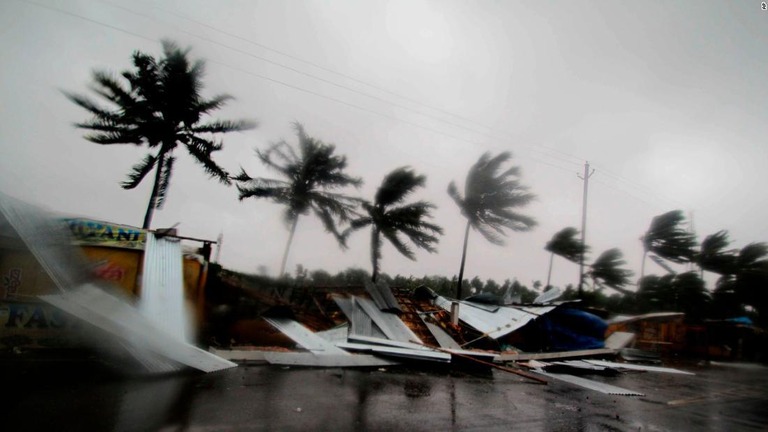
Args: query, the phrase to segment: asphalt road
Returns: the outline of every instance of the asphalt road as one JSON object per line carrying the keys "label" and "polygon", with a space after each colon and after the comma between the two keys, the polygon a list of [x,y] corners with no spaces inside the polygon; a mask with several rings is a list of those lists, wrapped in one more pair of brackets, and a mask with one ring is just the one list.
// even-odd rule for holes
{"label": "asphalt road", "polygon": [[717,431],[768,430],[768,367],[753,365],[674,365],[697,374],[693,376],[634,372],[616,377],[589,377],[596,380],[641,392],[647,396],[611,396],[556,381],[544,386],[499,370],[488,376],[394,368],[381,370],[301,369],[266,366],[246,366],[211,374],[186,373],[163,377],[129,378],[109,372],[95,362],[0,362],[2,430],[9,431],[304,431],[440,431],[445,430],[616,431]]}

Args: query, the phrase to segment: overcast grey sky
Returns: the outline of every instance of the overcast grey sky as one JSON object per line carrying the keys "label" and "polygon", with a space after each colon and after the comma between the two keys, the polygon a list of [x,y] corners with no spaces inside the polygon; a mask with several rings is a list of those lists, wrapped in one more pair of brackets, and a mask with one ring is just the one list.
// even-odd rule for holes
{"label": "overcast grey sky", "polygon": [[[537,201],[524,210],[540,223],[532,233],[510,233],[506,247],[493,246],[472,232],[465,275],[502,280],[515,277],[526,284],[546,279],[548,255],[542,248],[555,232],[566,226],[581,226],[582,182],[576,175],[588,160],[596,171],[590,180],[587,238],[595,256],[607,248],[620,247],[634,272],[639,273],[642,251],[639,239],[653,216],[675,208],[693,213],[698,239],[723,228],[729,231],[737,246],[768,239],[767,165],[768,109],[768,12],[755,0],[632,2],[594,1],[188,1],[4,0],[0,5],[0,187],[2,191],[59,212],[140,226],[151,186],[149,180],[131,192],[118,187],[131,167],[146,151],[132,146],[101,146],[85,141],[72,124],[88,117],[59,91],[86,93],[94,68],[118,72],[129,67],[132,50],[160,54],[159,40],[167,38],[192,48],[191,57],[207,59],[206,96],[225,92],[237,97],[215,117],[257,119],[261,125],[253,131],[225,136],[225,149],[214,156],[218,163],[234,173],[242,166],[255,176],[274,175],[259,164],[252,152],[282,138],[296,143],[289,123],[300,120],[310,134],[333,144],[348,157],[349,172],[366,180],[358,194],[371,198],[385,173],[405,164],[428,176],[427,187],[417,195],[438,205],[434,220],[446,229],[435,255],[420,251],[413,263],[385,245],[382,270],[393,275],[457,274],[464,221],[445,191],[451,179],[462,185],[467,171],[483,152],[511,151]],[[211,180],[180,148],[166,206],[155,214],[154,228],[178,223],[182,235],[214,239],[223,231],[222,261],[225,266],[253,273],[263,264],[275,274],[288,233],[280,218],[282,208],[265,201],[237,202],[237,191]],[[368,234],[359,233],[343,253],[315,219],[301,218],[288,264],[334,272],[354,265],[369,270]],[[578,266],[557,259],[552,283],[559,286],[578,281]],[[649,262],[649,272],[664,272]]]}

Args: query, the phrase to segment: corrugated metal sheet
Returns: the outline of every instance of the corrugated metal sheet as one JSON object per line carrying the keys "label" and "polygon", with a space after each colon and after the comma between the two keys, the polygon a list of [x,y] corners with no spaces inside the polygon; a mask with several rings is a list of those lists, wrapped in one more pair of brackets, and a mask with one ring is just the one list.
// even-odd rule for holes
{"label": "corrugated metal sheet", "polygon": [[605,341],[605,347],[612,349],[620,349],[624,348],[630,344],[634,340],[636,335],[634,333],[617,331],[609,335],[609,336]]}
{"label": "corrugated metal sheet", "polygon": [[693,373],[672,368],[661,367],[626,363],[621,363],[598,360],[583,360],[586,362],[594,365],[614,368],[636,370],[650,372],[667,373],[689,375],[696,375]]}
{"label": "corrugated metal sheet", "polygon": [[582,387],[602,393],[612,395],[635,396],[645,396],[645,394],[638,392],[615,386],[567,374],[559,374],[536,371],[537,373]]}
{"label": "corrugated metal sheet", "polygon": [[338,342],[342,342],[346,341],[350,330],[348,323],[343,325],[327,330],[314,333],[319,337],[333,343]]}
{"label": "corrugated metal sheet", "polygon": [[128,342],[133,348],[130,352],[141,359],[144,352],[150,351],[182,364],[207,372],[211,372],[237,366],[237,365],[182,341],[157,328],[133,307],[92,284],[88,284],[60,295],[39,296],[41,299],[59,308]]}
{"label": "corrugated metal sheet", "polygon": [[375,324],[379,327],[386,337],[393,340],[405,342],[415,341],[419,343],[423,343],[419,337],[409,328],[405,325],[399,317],[395,314],[379,310],[371,300],[361,297],[354,297],[354,303],[364,310]]}
{"label": "corrugated metal sheet", "polygon": [[562,291],[557,287],[552,287],[550,290],[546,291],[538,296],[533,302],[535,304],[539,304],[550,303],[558,298],[562,295]]}
{"label": "corrugated metal sheet", "polygon": [[365,288],[378,308],[383,311],[402,312],[402,308],[392,293],[391,288],[383,281],[379,280],[375,284],[366,279],[364,282]]}
{"label": "corrugated metal sheet", "polygon": [[308,329],[299,323],[293,320],[285,318],[263,318],[267,322],[306,349],[315,354],[324,354],[349,355],[345,351],[337,347],[332,343],[318,336]]}
{"label": "corrugated metal sheet", "polygon": [[316,355],[312,353],[286,352],[264,352],[264,358],[271,364],[293,366],[320,367],[375,367],[397,365],[398,362],[369,355],[361,354],[352,355],[346,353],[343,355],[327,354],[323,355]]}
{"label": "corrugated metal sheet", "polygon": [[443,348],[447,348],[460,349],[461,347],[452,337],[441,328],[434,324],[425,321],[426,326],[433,335],[437,341],[439,345]]}
{"label": "corrugated metal sheet", "polygon": [[356,351],[369,352],[382,355],[407,358],[421,360],[436,361],[445,363],[450,362],[451,358],[450,354],[422,349],[415,349],[378,345],[354,343],[340,343],[336,345],[345,349]]}
{"label": "corrugated metal sheet", "polygon": [[90,274],[87,270],[87,263],[80,250],[72,246],[69,231],[63,223],[52,218],[46,211],[21,201],[0,193],[0,227],[2,227],[2,236],[17,237],[24,243],[59,289],[61,291],[74,288],[86,282]]}
{"label": "corrugated metal sheet", "polygon": [[183,259],[180,240],[167,238],[158,238],[150,231],[147,236],[142,271],[142,279],[141,294],[138,306],[140,311],[146,318],[171,335],[181,340],[186,341],[190,339],[188,329],[190,321],[186,310],[184,298],[183,269]]}
{"label": "corrugated metal sheet", "polygon": [[[489,337],[496,339],[506,335],[522,327],[530,321],[555,309],[557,306],[527,307],[503,306],[493,311],[488,310],[487,305],[478,305],[460,300],[459,319]],[[445,310],[450,312],[451,302],[453,301],[439,295],[435,300],[435,304]]]}

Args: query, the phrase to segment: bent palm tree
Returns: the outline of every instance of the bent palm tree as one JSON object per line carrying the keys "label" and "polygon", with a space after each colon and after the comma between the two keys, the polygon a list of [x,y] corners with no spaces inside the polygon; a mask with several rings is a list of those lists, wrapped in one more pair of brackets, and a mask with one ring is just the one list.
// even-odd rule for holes
{"label": "bent palm tree", "polygon": [[700,250],[696,256],[696,261],[702,271],[708,271],[716,273],[722,276],[733,273],[736,263],[737,255],[732,251],[726,249],[730,244],[727,231],[721,230],[714,234],[708,236],[702,241]]}
{"label": "bent palm tree", "polygon": [[551,273],[553,265],[554,254],[574,263],[578,263],[582,255],[588,251],[589,247],[582,245],[581,241],[577,238],[579,231],[573,227],[566,227],[555,234],[550,241],[546,244],[545,249],[551,253],[546,287],[550,286]]}
{"label": "bent palm tree", "polygon": [[296,228],[299,216],[313,212],[322,222],[326,230],[332,233],[342,247],[346,247],[345,240],[336,227],[336,221],[346,221],[356,214],[354,210],[359,202],[357,198],[330,191],[349,186],[359,187],[362,183],[362,179],[346,175],[345,170],[347,164],[345,156],[334,155],[335,147],[307,135],[301,124],[294,123],[299,142],[298,154],[285,140],[272,145],[265,151],[256,150],[257,156],[265,165],[281,174],[286,180],[263,178],[252,178],[242,168],[240,174],[232,179],[238,182],[239,197],[241,201],[249,197],[264,198],[286,206],[284,220],[290,227],[290,232],[280,266],[280,276],[283,275],[290,247]]}
{"label": "bent palm tree", "polygon": [[371,245],[372,281],[376,282],[379,269],[379,262],[381,258],[382,236],[386,239],[402,254],[410,259],[415,261],[415,255],[409,246],[400,238],[399,234],[405,235],[416,247],[432,252],[436,252],[434,246],[439,240],[435,234],[442,234],[442,228],[425,220],[430,217],[434,205],[425,201],[419,201],[407,204],[403,203],[406,198],[417,189],[425,185],[426,177],[422,175],[416,175],[414,171],[406,167],[402,167],[394,170],[385,177],[375,196],[374,203],[366,202],[361,203],[368,215],[353,220],[344,235],[371,225]]}
{"label": "bent palm tree", "polygon": [[620,267],[626,265],[622,252],[616,248],[605,250],[591,265],[587,274],[592,280],[594,285],[609,287],[623,294],[630,293],[624,287],[630,283],[630,278],[634,272]]}
{"label": "bent palm tree", "polygon": [[231,97],[227,95],[219,95],[207,100],[199,94],[203,87],[204,62],[200,60],[192,62],[188,59],[189,49],[183,50],[171,42],[163,41],[163,56],[157,59],[140,51],[133,54],[133,70],[121,73],[124,82],[104,72],[93,72],[94,92],[110,103],[110,108],[104,108],[87,97],[65,92],[65,97],[93,114],[93,119],[75,125],[94,132],[85,136],[87,140],[101,145],[124,144],[145,145],[151,150],[142,161],[134,165],[128,179],[120,185],[125,189],[132,189],[138,186],[147,175],[154,170],[154,181],[143,223],[144,230],[150,227],[154,210],[162,208],[168,189],[175,159],[171,154],[180,143],[205,170],[209,175],[225,184],[231,184],[227,172],[213,161],[211,154],[222,149],[223,143],[215,138],[217,134],[252,129],[256,124],[245,121],[216,121],[202,122],[203,118],[224,105]]}
{"label": "bent palm tree", "polygon": [[643,259],[641,267],[641,280],[644,275],[645,265],[645,259],[648,253],[652,252],[662,258],[679,264],[689,262],[694,259],[695,253],[694,248],[696,243],[694,234],[685,230],[682,226],[685,220],[682,210],[673,210],[653,218],[650,228],[641,239],[644,249]]}
{"label": "bent palm tree", "polygon": [[503,152],[492,158],[490,153],[484,153],[471,168],[466,178],[464,196],[460,194],[454,182],[449,183],[448,193],[454,200],[467,220],[457,290],[457,298],[461,298],[461,291],[470,226],[476,229],[490,242],[497,245],[504,245],[503,237],[506,228],[515,231],[527,231],[536,225],[536,221],[531,217],[517,213],[514,209],[528,205],[535,197],[520,181],[520,167],[514,166],[499,172],[503,164],[512,158],[510,152]]}

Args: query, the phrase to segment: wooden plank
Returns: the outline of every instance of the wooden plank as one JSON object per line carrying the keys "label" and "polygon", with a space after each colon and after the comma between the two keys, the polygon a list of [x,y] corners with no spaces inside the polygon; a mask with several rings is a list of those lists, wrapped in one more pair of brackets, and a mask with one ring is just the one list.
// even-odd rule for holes
{"label": "wooden plank", "polygon": [[592,356],[601,355],[616,355],[618,351],[614,349],[606,348],[600,348],[602,349],[581,350],[561,352],[531,353],[518,353],[514,354],[510,353],[503,353],[499,354],[496,360],[501,362],[510,361],[540,360],[547,359],[552,359],[571,358]]}

